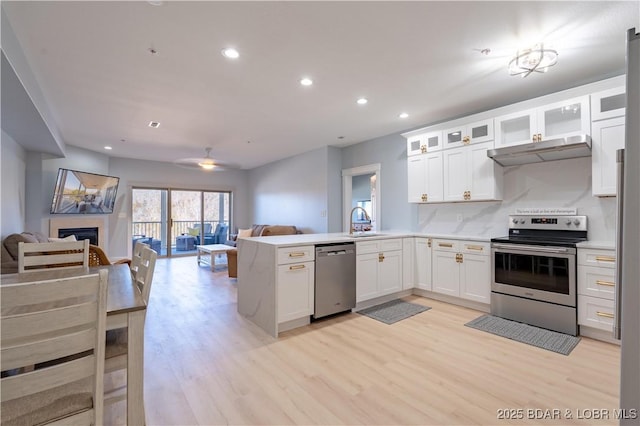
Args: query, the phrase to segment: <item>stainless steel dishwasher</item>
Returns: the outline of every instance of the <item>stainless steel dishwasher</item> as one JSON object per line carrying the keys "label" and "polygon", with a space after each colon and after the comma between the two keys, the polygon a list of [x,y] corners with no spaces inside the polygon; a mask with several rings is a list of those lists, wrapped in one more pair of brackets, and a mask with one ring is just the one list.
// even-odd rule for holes
{"label": "stainless steel dishwasher", "polygon": [[354,243],[338,243],[332,244],[316,245],[315,272],[315,306],[313,318],[318,318],[344,311],[350,310],[355,307],[356,299],[356,252]]}

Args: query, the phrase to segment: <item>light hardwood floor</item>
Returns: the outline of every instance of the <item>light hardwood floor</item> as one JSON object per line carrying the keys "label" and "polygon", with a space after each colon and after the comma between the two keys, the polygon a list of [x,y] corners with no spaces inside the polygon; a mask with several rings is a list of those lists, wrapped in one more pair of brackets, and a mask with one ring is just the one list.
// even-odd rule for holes
{"label": "light hardwood floor", "polygon": [[[236,280],[227,278],[226,271],[212,273],[208,267],[197,267],[195,257],[157,261],[145,331],[145,396],[147,425],[185,425],[198,424],[277,425],[300,424],[345,425],[349,424],[384,425],[533,424],[617,424],[612,411],[618,407],[619,381],[619,347],[584,337],[568,357],[469,328],[462,325],[479,316],[480,312],[414,296],[406,299],[433,308],[390,326],[354,313],[312,323],[308,326],[282,334],[275,340],[236,313]],[[107,409],[105,423],[124,424],[125,404],[120,402]],[[601,409],[607,409],[610,419],[588,418],[604,413]],[[506,419],[499,419],[500,410],[506,410]],[[538,418],[545,413],[553,418]]]}

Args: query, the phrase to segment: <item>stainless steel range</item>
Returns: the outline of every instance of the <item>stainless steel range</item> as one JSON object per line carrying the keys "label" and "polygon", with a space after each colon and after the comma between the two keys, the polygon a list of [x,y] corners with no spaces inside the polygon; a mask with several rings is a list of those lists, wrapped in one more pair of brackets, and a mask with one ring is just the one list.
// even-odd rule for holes
{"label": "stainless steel range", "polygon": [[572,335],[578,335],[577,316],[576,277],[577,273],[576,244],[587,239],[587,216],[514,215],[509,217],[509,237],[492,238],[492,278],[491,311],[493,315]]}

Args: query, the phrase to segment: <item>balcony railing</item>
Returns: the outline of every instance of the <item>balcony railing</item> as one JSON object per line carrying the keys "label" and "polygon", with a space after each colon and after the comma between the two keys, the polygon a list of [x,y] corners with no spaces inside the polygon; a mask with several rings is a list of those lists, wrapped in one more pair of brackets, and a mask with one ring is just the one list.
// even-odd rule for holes
{"label": "balcony railing", "polygon": [[[132,222],[132,236],[138,236],[143,235],[147,237],[151,237],[155,239],[162,240],[163,221],[147,221],[143,222]],[[172,246],[175,246],[175,238],[180,235],[188,233],[188,228],[200,227],[200,221],[194,220],[189,220],[183,221],[173,220],[171,229],[172,241]],[[213,233],[216,227],[221,222],[216,220],[206,220],[204,225],[211,224],[211,233]],[[163,246],[167,246],[166,245],[163,241]]]}

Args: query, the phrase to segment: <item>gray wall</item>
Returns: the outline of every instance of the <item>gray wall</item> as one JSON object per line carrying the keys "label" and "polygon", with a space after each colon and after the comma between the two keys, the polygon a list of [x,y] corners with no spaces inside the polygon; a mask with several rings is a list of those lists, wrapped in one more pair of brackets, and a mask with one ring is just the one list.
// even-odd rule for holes
{"label": "gray wall", "polygon": [[352,181],[352,206],[355,206],[356,201],[366,200],[370,200],[371,196],[371,185],[370,181],[372,174],[364,175],[353,176]]}
{"label": "gray wall", "polygon": [[328,225],[327,232],[342,232],[342,149],[335,147],[328,147],[328,154],[327,183],[328,192],[327,197],[327,213]]}
{"label": "gray wall", "polygon": [[[249,186],[252,216],[253,223],[277,225],[294,225],[306,233],[323,233],[328,232],[329,186],[328,166],[329,156],[335,161],[336,155],[331,149],[325,147],[268,164],[249,171]],[[237,223],[237,227],[248,228],[251,223]],[[331,202],[335,204],[333,197]]]}
{"label": "gray wall", "polygon": [[407,203],[407,170],[406,139],[399,134],[393,134],[343,148],[342,153],[342,168],[347,169],[377,163],[381,164],[380,177],[380,192],[379,196],[381,204],[381,230],[414,230],[417,216],[417,206]]}
{"label": "gray wall", "polygon": [[26,159],[27,155],[24,149],[15,142],[9,135],[2,131],[1,134],[1,148],[0,153],[1,181],[0,198],[2,201],[0,209],[0,228],[1,239],[12,233],[19,233],[25,230],[26,214],[25,200],[26,186]]}

